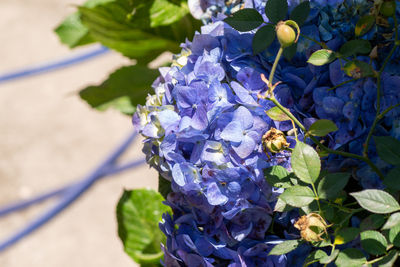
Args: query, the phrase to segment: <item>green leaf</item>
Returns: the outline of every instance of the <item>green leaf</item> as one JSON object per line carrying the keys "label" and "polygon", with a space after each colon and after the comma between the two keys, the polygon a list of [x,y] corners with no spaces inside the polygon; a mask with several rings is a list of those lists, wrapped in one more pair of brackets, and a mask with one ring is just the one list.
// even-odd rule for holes
{"label": "green leaf", "polygon": [[[62,23],[56,27],[55,32],[58,36],[63,44],[65,44],[72,48],[79,46],[84,45],[95,42],[95,40],[90,36],[88,28],[83,25],[80,18],[81,16],[80,12],[75,12],[64,19]],[[85,7],[91,8],[101,4],[105,4],[105,3],[114,1],[116,0],[89,0],[84,3]]]}
{"label": "green leaf", "polygon": [[339,267],[361,267],[366,261],[366,259],[364,255],[360,250],[353,248],[349,248],[340,252],[335,262],[336,266]]}
{"label": "green leaf", "polygon": [[153,2],[149,10],[151,24],[150,25],[152,28],[169,25],[181,19],[189,13],[189,9],[185,1],[178,1],[174,2],[167,0],[158,0],[150,1],[141,1],[147,4]]}
{"label": "green leaf", "polygon": [[374,139],[379,157],[383,160],[391,164],[396,165],[400,165],[400,141],[392,137],[388,136],[381,137],[377,136],[374,136]]}
{"label": "green leaf", "polygon": [[313,65],[317,66],[321,66],[327,64],[328,64],[336,59],[336,56],[334,51],[326,49],[320,49],[322,50],[315,51],[309,58],[307,62]]}
{"label": "green leaf", "polygon": [[[400,190],[400,166],[398,166],[391,170],[390,170],[386,177],[384,178],[383,183],[383,184],[389,188],[398,191],[396,190]],[[391,158],[390,160],[392,160]]]}
{"label": "green leaf", "polygon": [[169,207],[162,204],[163,199],[160,194],[152,190],[138,189],[139,190],[126,191],[125,190],[117,206],[118,235],[123,243],[125,251],[128,255],[138,263],[143,264],[154,263],[158,263],[163,254],[160,248],[160,243],[165,241],[165,237],[159,228],[158,225],[162,218],[162,213],[171,212]]}
{"label": "green leaf", "polygon": [[159,174],[158,183],[158,192],[165,198],[163,199],[167,199],[168,194],[172,191],[171,186],[171,182],[164,178],[160,175]]}
{"label": "green leaf", "polygon": [[302,142],[298,141],[292,153],[291,162],[292,168],[297,177],[304,182],[309,184],[314,183],[317,179],[319,175],[321,167],[321,163],[317,153],[312,147]]}
{"label": "green leaf", "polygon": [[270,252],[269,255],[281,255],[286,254],[293,250],[297,248],[301,242],[300,240],[286,240],[288,241],[284,241],[274,246]]}
{"label": "green leaf", "polygon": [[248,8],[244,8],[232,14],[232,16],[225,18],[224,21],[230,25],[233,28],[241,32],[245,32],[253,30],[260,26],[263,22],[264,22],[262,16],[254,9]]}
{"label": "green leaf", "polygon": [[338,129],[335,123],[330,120],[326,119],[321,119],[319,120],[318,120],[311,125],[308,131],[309,134],[315,136],[319,136],[321,137],[326,135],[331,132],[337,131]]}
{"label": "green leaf", "polygon": [[383,225],[385,221],[385,219],[383,215],[377,214],[371,214],[366,218],[361,221],[360,228],[361,231],[369,230],[373,230],[377,229]]}
{"label": "green leaf", "polygon": [[100,110],[103,110],[112,107],[117,109],[126,114],[132,114],[135,110],[135,106],[138,104],[143,104],[147,95],[151,92],[151,84],[158,75],[158,71],[143,66],[135,65],[137,66],[122,67],[110,75],[108,79],[98,86],[90,86],[80,91],[81,98],[87,102],[91,106]]}
{"label": "green leaf", "polygon": [[322,250],[316,250],[312,252],[307,256],[307,257],[304,262],[303,266],[307,266],[315,262],[318,262],[321,258],[325,258],[329,256]]}
{"label": "green leaf", "polygon": [[269,47],[274,40],[276,35],[274,26],[270,24],[268,24],[258,29],[253,38],[252,42],[253,54],[257,54],[263,51]]}
{"label": "green leaf", "polygon": [[318,196],[323,199],[332,199],[336,197],[339,193],[346,185],[348,182],[350,175],[349,173],[331,173],[322,178],[317,187]]}
{"label": "green leaf", "polygon": [[369,211],[375,213],[382,214],[391,213],[400,210],[400,206],[396,200],[388,193],[384,191],[375,189],[369,189],[350,194],[356,199],[360,206]]}
{"label": "green leaf", "polygon": [[266,111],[266,113],[272,120],[279,121],[286,121],[291,119],[278,107],[276,106]]}
{"label": "green leaf", "polygon": [[288,11],[288,5],[286,0],[268,0],[265,6],[265,13],[268,18],[270,22],[275,23],[275,24],[282,20],[284,20]]}
{"label": "green leaf", "polygon": [[353,240],[359,235],[360,231],[359,229],[350,227],[340,229],[335,235],[334,245],[341,245],[349,242]]}
{"label": "green leaf", "polygon": [[343,44],[341,48],[340,49],[340,53],[342,57],[347,57],[358,54],[369,54],[372,48],[370,42],[367,40],[359,39],[357,40],[352,40]]}
{"label": "green leaf", "polygon": [[54,30],[60,39],[62,43],[67,45],[72,48],[82,45],[89,44],[95,41],[90,37],[89,31],[82,23],[80,19],[80,14],[81,13],[77,12],[70,15]]}
{"label": "green leaf", "polygon": [[370,254],[375,255],[381,255],[385,253],[386,251],[387,245],[388,245],[385,237],[380,233],[378,231],[368,230],[369,231],[365,231],[360,234],[361,240],[361,245],[365,251],[366,251]]}
{"label": "green leaf", "polygon": [[302,207],[306,206],[315,200],[315,196],[313,192],[309,187],[296,185],[286,189],[279,197],[282,200],[286,203],[294,207]]}
{"label": "green leaf", "polygon": [[290,19],[295,21],[299,26],[303,25],[304,23],[307,19],[309,15],[310,11],[310,5],[309,1],[305,1],[301,3],[294,8],[290,15]]}
{"label": "green leaf", "polygon": [[293,209],[293,207],[288,205],[282,200],[279,198],[278,198],[274,208],[275,213],[276,212],[285,212],[289,211]]}
{"label": "green leaf", "polygon": [[343,69],[346,74],[347,75],[354,78],[358,79],[363,77],[372,76],[374,75],[374,71],[371,65],[363,61],[357,60],[352,60],[354,61],[349,61],[344,65]]}
{"label": "green leaf", "polygon": [[400,225],[396,225],[398,226],[392,227],[389,231],[389,241],[394,245],[397,247],[400,247]]}
{"label": "green leaf", "polygon": [[335,260],[338,255],[340,251],[341,250],[334,250],[329,256],[321,258],[320,261],[321,264],[328,264]]}
{"label": "green leaf", "polygon": [[290,180],[290,175],[288,171],[283,167],[278,165],[276,165],[264,170],[265,179],[266,179],[269,184],[275,187],[283,188],[287,188],[291,186],[292,186],[292,184]]}
{"label": "green leaf", "polygon": [[382,230],[390,229],[391,228],[400,225],[400,212],[398,212],[391,214],[391,215],[385,224],[382,228]]}
{"label": "green leaf", "polygon": [[375,16],[369,15],[365,15],[358,20],[355,29],[355,34],[357,37],[365,34],[372,28],[375,23]]}
{"label": "green leaf", "polygon": [[290,46],[285,48],[283,52],[283,56],[284,56],[286,60],[291,61],[291,60],[295,55],[297,51],[297,43],[294,43],[294,44]]}
{"label": "green leaf", "polygon": [[[184,41],[186,37],[193,35],[200,23],[188,15],[181,17],[185,14],[188,14],[188,9],[180,5],[174,6],[171,1],[165,0],[156,0],[150,1],[140,0],[136,1],[124,0],[116,0],[90,8],[86,7],[79,7],[82,22],[88,29],[91,37],[106,46],[120,52],[127,57],[138,59],[146,59],[147,63],[164,51],[179,52],[180,50],[179,44]],[[169,17],[163,12],[159,12],[162,6],[166,7],[165,11],[172,12],[171,10],[175,10],[174,14]],[[153,27],[157,25],[164,25],[173,22],[167,26]],[[163,22],[164,18],[168,21]]]}
{"label": "green leaf", "polygon": [[387,256],[386,256],[381,260],[377,262],[377,266],[382,267],[390,267],[394,266],[395,263],[399,255],[399,252],[395,250],[390,250]]}

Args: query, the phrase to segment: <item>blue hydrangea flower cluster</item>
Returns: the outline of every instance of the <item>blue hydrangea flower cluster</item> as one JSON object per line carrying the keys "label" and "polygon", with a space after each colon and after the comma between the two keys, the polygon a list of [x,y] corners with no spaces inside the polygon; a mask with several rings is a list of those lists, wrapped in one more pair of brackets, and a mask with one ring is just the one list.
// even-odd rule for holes
{"label": "blue hydrangea flower cluster", "polygon": [[[268,88],[260,77],[261,72],[266,75],[270,66],[262,62],[260,58],[251,54],[251,34],[241,34],[221,22],[202,27],[202,33],[195,36],[192,42],[184,43],[181,55],[176,57],[175,66],[161,69],[161,75],[154,84],[156,94],[149,97],[145,107],[139,106],[133,120],[146,138],[144,148],[149,163],[158,170],[163,177],[171,181],[173,192],[169,194],[167,202],[174,210],[174,224],[180,224],[178,234],[166,224],[162,227],[169,238],[167,246],[172,258],[182,254],[177,260],[191,266],[192,254],[201,255],[206,263],[236,266],[240,261],[251,262],[284,261],[285,257],[267,257],[266,248],[271,248],[278,237],[266,236],[266,232],[271,223],[274,200],[281,191],[270,186],[265,182],[263,170],[271,166],[278,164],[290,169],[289,152],[273,154],[264,150],[261,140],[263,135],[273,127],[283,131],[289,130],[289,124],[274,122],[264,112],[273,106],[269,101],[263,100],[257,103],[257,94]],[[293,101],[287,86],[283,86],[276,90],[276,97],[289,108],[293,106]],[[293,137],[289,136],[287,140],[293,147],[294,143]],[[224,259],[224,263],[218,262],[214,259]]]}
{"label": "blue hydrangea flower cluster", "polygon": [[[202,27],[201,32],[196,34],[191,42],[182,43],[182,52],[174,57],[174,64],[170,67],[160,69],[161,76],[153,83],[155,94],[148,97],[145,106],[139,106],[132,121],[145,138],[143,150],[150,165],[158,170],[162,177],[171,182],[171,189],[166,202],[173,210],[173,217],[167,214],[161,227],[168,239],[165,248],[165,266],[294,266],[301,265],[310,248],[307,244],[285,256],[267,256],[270,249],[284,238],[298,238],[298,232],[292,226],[298,214],[294,211],[283,213],[273,219],[273,211],[277,196],[283,191],[268,185],[264,178],[264,170],[271,166],[280,165],[290,170],[290,152],[271,153],[264,148],[262,141],[265,134],[273,128],[286,133],[291,148],[295,145],[294,137],[290,135],[293,126],[290,121],[279,122],[271,120],[264,112],[274,106],[270,101],[256,98],[258,94],[265,92],[268,86],[260,79],[261,74],[268,76],[279,45],[277,41],[262,53],[254,56],[251,45],[254,32],[239,33],[220,20],[225,16],[221,12],[228,13],[239,6],[254,7],[263,15],[265,2],[260,0],[232,1],[189,1],[192,13],[208,21],[212,18],[213,22]],[[346,6],[340,0],[332,1],[315,0],[308,20],[300,30],[310,38],[301,38],[297,46],[297,53],[289,60],[280,60],[275,77],[276,81],[284,81],[273,91],[277,100],[288,109],[308,128],[317,119],[329,119],[335,122],[339,129],[324,140],[328,147],[361,153],[362,143],[376,114],[376,82],[371,78],[352,80],[341,69],[341,62],[337,60],[323,67],[315,67],[305,62],[311,53],[321,47],[310,39],[326,43],[330,49],[337,50],[346,40],[348,33],[353,31],[359,15],[370,7],[368,1],[346,0]],[[385,72],[382,77],[382,110],[400,101],[400,76],[395,72]],[[386,135],[399,136],[400,108],[389,112],[379,127],[378,132]],[[366,167],[361,166],[359,173],[361,186],[379,188],[378,178]],[[331,157],[326,166],[338,170],[358,166],[359,162]],[[276,236],[267,233],[272,221],[285,230]],[[288,1],[290,8],[298,4],[298,0]],[[370,57],[358,57],[363,62]],[[376,33],[381,30],[377,28],[371,31]],[[377,68],[383,63],[375,62]]]}

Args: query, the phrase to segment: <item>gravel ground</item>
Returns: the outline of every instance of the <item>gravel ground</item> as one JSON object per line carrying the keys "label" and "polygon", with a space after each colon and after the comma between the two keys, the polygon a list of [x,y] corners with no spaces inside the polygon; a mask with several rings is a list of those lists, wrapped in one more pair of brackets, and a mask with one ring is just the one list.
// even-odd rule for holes
{"label": "gravel ground", "polygon": [[[129,64],[128,60],[116,53],[109,53],[86,62],[69,68],[0,85],[0,205],[24,199],[79,179],[92,170],[117,145],[131,132],[132,128],[129,118],[114,111],[100,112],[90,109],[76,94],[77,90],[87,85],[102,82],[116,67]],[[145,165],[135,170],[101,181],[69,208],[49,223],[0,255],[0,266],[11,267],[83,267],[136,266],[124,252],[116,233],[115,206],[123,188],[140,188],[145,187],[156,188],[157,174]],[[52,30],[60,22],[62,18],[74,10],[73,5],[84,2],[80,0],[1,0],[0,5],[1,58],[0,73],[51,60],[62,58],[73,53],[66,47],[60,44]],[[17,230],[51,204],[51,202],[0,219],[0,240]],[[132,159],[142,156],[139,139],[132,147],[125,158]],[[83,51],[88,48],[77,49]]]}

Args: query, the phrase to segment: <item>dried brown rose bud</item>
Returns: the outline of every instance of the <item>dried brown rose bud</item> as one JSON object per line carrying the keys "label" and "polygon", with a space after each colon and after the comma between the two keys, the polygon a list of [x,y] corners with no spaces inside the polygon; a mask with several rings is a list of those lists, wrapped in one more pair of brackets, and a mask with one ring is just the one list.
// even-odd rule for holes
{"label": "dried brown rose bud", "polygon": [[308,214],[301,217],[295,222],[294,227],[300,230],[300,234],[303,239],[309,242],[316,242],[324,240],[324,239],[320,237],[324,234],[328,234],[326,229],[328,226],[324,219],[318,214],[314,213],[313,213]]}
{"label": "dried brown rose bud", "polygon": [[283,132],[278,130],[274,128],[271,128],[270,130],[266,132],[262,138],[263,147],[266,152],[268,151],[272,153],[278,153],[285,149],[286,148],[288,148],[290,144],[287,141],[285,136]]}

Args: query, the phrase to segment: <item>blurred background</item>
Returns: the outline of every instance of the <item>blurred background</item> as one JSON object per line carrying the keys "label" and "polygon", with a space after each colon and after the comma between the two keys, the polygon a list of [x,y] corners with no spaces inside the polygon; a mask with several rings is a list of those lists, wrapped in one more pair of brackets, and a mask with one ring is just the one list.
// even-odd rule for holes
{"label": "blurred background", "polygon": [[[78,90],[90,84],[99,84],[114,70],[122,65],[128,65],[130,60],[112,51],[80,64],[56,71],[0,84],[0,206],[16,201],[25,199],[80,179],[87,174],[132,132],[131,118],[111,109],[101,113],[91,108],[77,96]],[[146,165],[100,181],[70,207],[46,225],[5,251],[0,253],[0,266],[10,267],[85,266],[137,266],[123,251],[122,243],[118,240],[115,213],[115,207],[124,188],[157,188],[157,174]],[[93,48],[93,46],[79,48],[72,51],[60,43],[53,30],[64,17],[75,10],[74,5],[82,4],[84,0],[0,0],[0,60],[0,74],[21,68],[61,58]],[[2,240],[34,218],[53,202],[49,201],[26,210],[4,217],[0,217],[0,239]],[[136,159],[142,157],[140,140],[137,140],[124,157],[126,159]]]}

